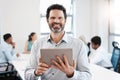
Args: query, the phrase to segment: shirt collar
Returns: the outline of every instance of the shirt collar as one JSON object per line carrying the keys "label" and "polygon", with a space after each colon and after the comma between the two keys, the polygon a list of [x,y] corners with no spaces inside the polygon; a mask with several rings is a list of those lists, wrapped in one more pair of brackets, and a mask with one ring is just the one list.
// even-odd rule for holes
{"label": "shirt collar", "polygon": [[[65,33],[61,41],[61,42],[65,42],[68,43],[68,37],[67,33]],[[50,33],[47,39],[47,42],[51,42],[52,41],[50,35]]]}

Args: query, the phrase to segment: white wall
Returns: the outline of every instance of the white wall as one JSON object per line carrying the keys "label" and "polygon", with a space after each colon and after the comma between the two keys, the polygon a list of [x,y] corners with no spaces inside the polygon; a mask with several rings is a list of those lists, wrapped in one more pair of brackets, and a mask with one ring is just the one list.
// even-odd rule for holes
{"label": "white wall", "polygon": [[39,33],[40,29],[39,31],[39,20],[40,22],[39,17],[39,0],[4,0],[0,1],[0,2],[2,5],[2,23],[3,21],[2,26],[3,24],[2,29],[3,34],[8,32],[12,34],[15,42],[16,42],[16,51],[19,52],[23,52],[24,45],[26,40],[27,40],[29,34],[33,31],[37,33]]}
{"label": "white wall", "polygon": [[[9,32],[13,34],[14,40],[16,43],[16,51],[18,52],[22,52],[24,47],[24,44],[27,39],[29,33],[33,31],[38,33],[39,35],[40,29],[40,25],[39,27],[40,22],[39,7],[39,0],[0,0],[0,8],[2,5],[2,9],[0,9],[0,10],[2,13],[2,28],[3,34],[7,32]],[[77,39],[80,35],[84,35],[85,36],[87,41],[90,41],[91,37],[92,37],[95,35],[99,35],[102,37],[103,41],[103,43],[102,43],[105,48],[108,49],[108,23],[107,14],[108,14],[106,10],[107,8],[107,0],[75,0],[75,6],[76,10],[75,15],[75,37],[77,37]]]}
{"label": "white wall", "polygon": [[92,9],[91,11],[93,11],[91,18],[92,16],[92,28],[93,32],[92,30],[92,35],[97,35],[101,36],[102,40],[102,44],[105,49],[108,50],[108,38],[109,34],[107,33],[109,33],[108,28],[109,14],[108,0],[93,0],[92,6],[91,10]]}
{"label": "white wall", "polygon": [[108,1],[106,0],[75,0],[77,1],[76,4],[76,27],[77,25],[76,30],[76,36],[79,37],[80,35],[84,35],[87,41],[90,41],[91,38],[96,35],[100,36],[102,39],[102,44],[105,49],[108,50],[108,15],[109,17],[108,11],[109,7],[108,9]]}
{"label": "white wall", "polygon": [[75,20],[76,22],[75,21],[76,26],[75,24],[76,28],[76,37],[78,37],[82,35],[84,35],[85,36],[87,41],[89,41],[90,37],[91,28],[89,27],[91,27],[90,20],[90,15],[91,17],[90,12],[90,0],[76,0],[76,6],[75,4],[76,8]]}

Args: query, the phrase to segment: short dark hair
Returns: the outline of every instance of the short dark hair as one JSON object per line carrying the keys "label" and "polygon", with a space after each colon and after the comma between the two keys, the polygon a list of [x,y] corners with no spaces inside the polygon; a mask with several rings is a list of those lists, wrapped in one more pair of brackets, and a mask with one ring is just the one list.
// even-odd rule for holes
{"label": "short dark hair", "polygon": [[64,14],[65,20],[67,17],[66,10],[62,5],[58,4],[54,4],[50,6],[47,8],[46,15],[47,20],[49,17],[49,15],[50,11],[55,9],[62,10]]}
{"label": "short dark hair", "polygon": [[4,41],[5,41],[11,37],[13,36],[9,33],[7,33],[3,35],[3,37]]}
{"label": "short dark hair", "polygon": [[94,36],[91,40],[91,42],[95,44],[95,45],[99,44],[97,45],[101,45],[101,38],[98,36]]}

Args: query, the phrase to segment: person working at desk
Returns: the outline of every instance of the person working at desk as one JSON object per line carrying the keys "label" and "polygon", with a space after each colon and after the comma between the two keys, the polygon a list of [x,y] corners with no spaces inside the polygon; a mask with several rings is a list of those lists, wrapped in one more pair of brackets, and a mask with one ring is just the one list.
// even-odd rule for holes
{"label": "person working at desk", "polygon": [[[89,65],[87,56],[87,52],[84,44],[81,40],[77,39],[71,37],[66,34],[64,29],[67,17],[66,10],[62,5],[56,4],[52,4],[54,5],[49,6],[47,10],[46,19],[47,17],[47,22],[51,31],[50,35],[46,37],[39,39],[34,43],[32,48],[31,55],[30,59],[29,64],[26,69],[25,72],[25,79],[28,80],[34,80],[38,78],[39,76],[41,79],[42,80],[90,80],[91,76],[90,70],[89,69]],[[42,48],[72,48],[74,55],[73,65],[71,67],[68,63],[67,57],[64,54],[63,57],[64,61],[58,56],[55,57],[58,59],[58,62],[54,61],[56,60],[52,60],[50,61],[54,64],[50,66],[46,64],[42,61],[42,59],[40,55],[40,49]]]}
{"label": "person working at desk", "polygon": [[17,54],[15,56],[14,48],[15,50],[15,43],[13,41],[12,35],[9,33],[7,33],[3,35],[4,42],[2,43],[1,44],[1,48],[0,59],[0,63],[5,62],[9,62],[13,60],[14,59],[16,59],[14,58],[19,56],[19,54]]}
{"label": "person working at desk", "polygon": [[98,36],[94,36],[91,40],[91,45],[94,50],[92,50],[89,56],[89,59],[90,63],[93,63],[103,67],[109,68],[107,67],[112,67],[112,65],[109,59],[108,58],[107,54],[108,54],[106,50],[104,50],[104,49],[101,45],[101,38]]}
{"label": "person working at desk", "polygon": [[34,42],[37,38],[37,36],[35,32],[32,32],[28,37],[28,41],[26,41],[24,51],[24,53],[30,53],[32,46]]}

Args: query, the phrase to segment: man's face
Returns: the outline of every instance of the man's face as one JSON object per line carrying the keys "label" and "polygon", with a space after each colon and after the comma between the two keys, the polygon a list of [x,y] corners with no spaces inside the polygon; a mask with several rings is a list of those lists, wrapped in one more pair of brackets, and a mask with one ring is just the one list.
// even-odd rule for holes
{"label": "man's face", "polygon": [[9,38],[5,41],[9,44],[13,43],[12,42],[12,37]]}
{"label": "man's face", "polygon": [[94,50],[96,50],[98,47],[98,45],[96,45],[92,42],[91,41],[91,45]]}
{"label": "man's face", "polygon": [[64,26],[65,26],[66,19],[65,19],[63,11],[55,9],[56,10],[51,10],[49,16],[49,18],[47,20],[50,30],[54,33],[59,33],[64,30]]}

